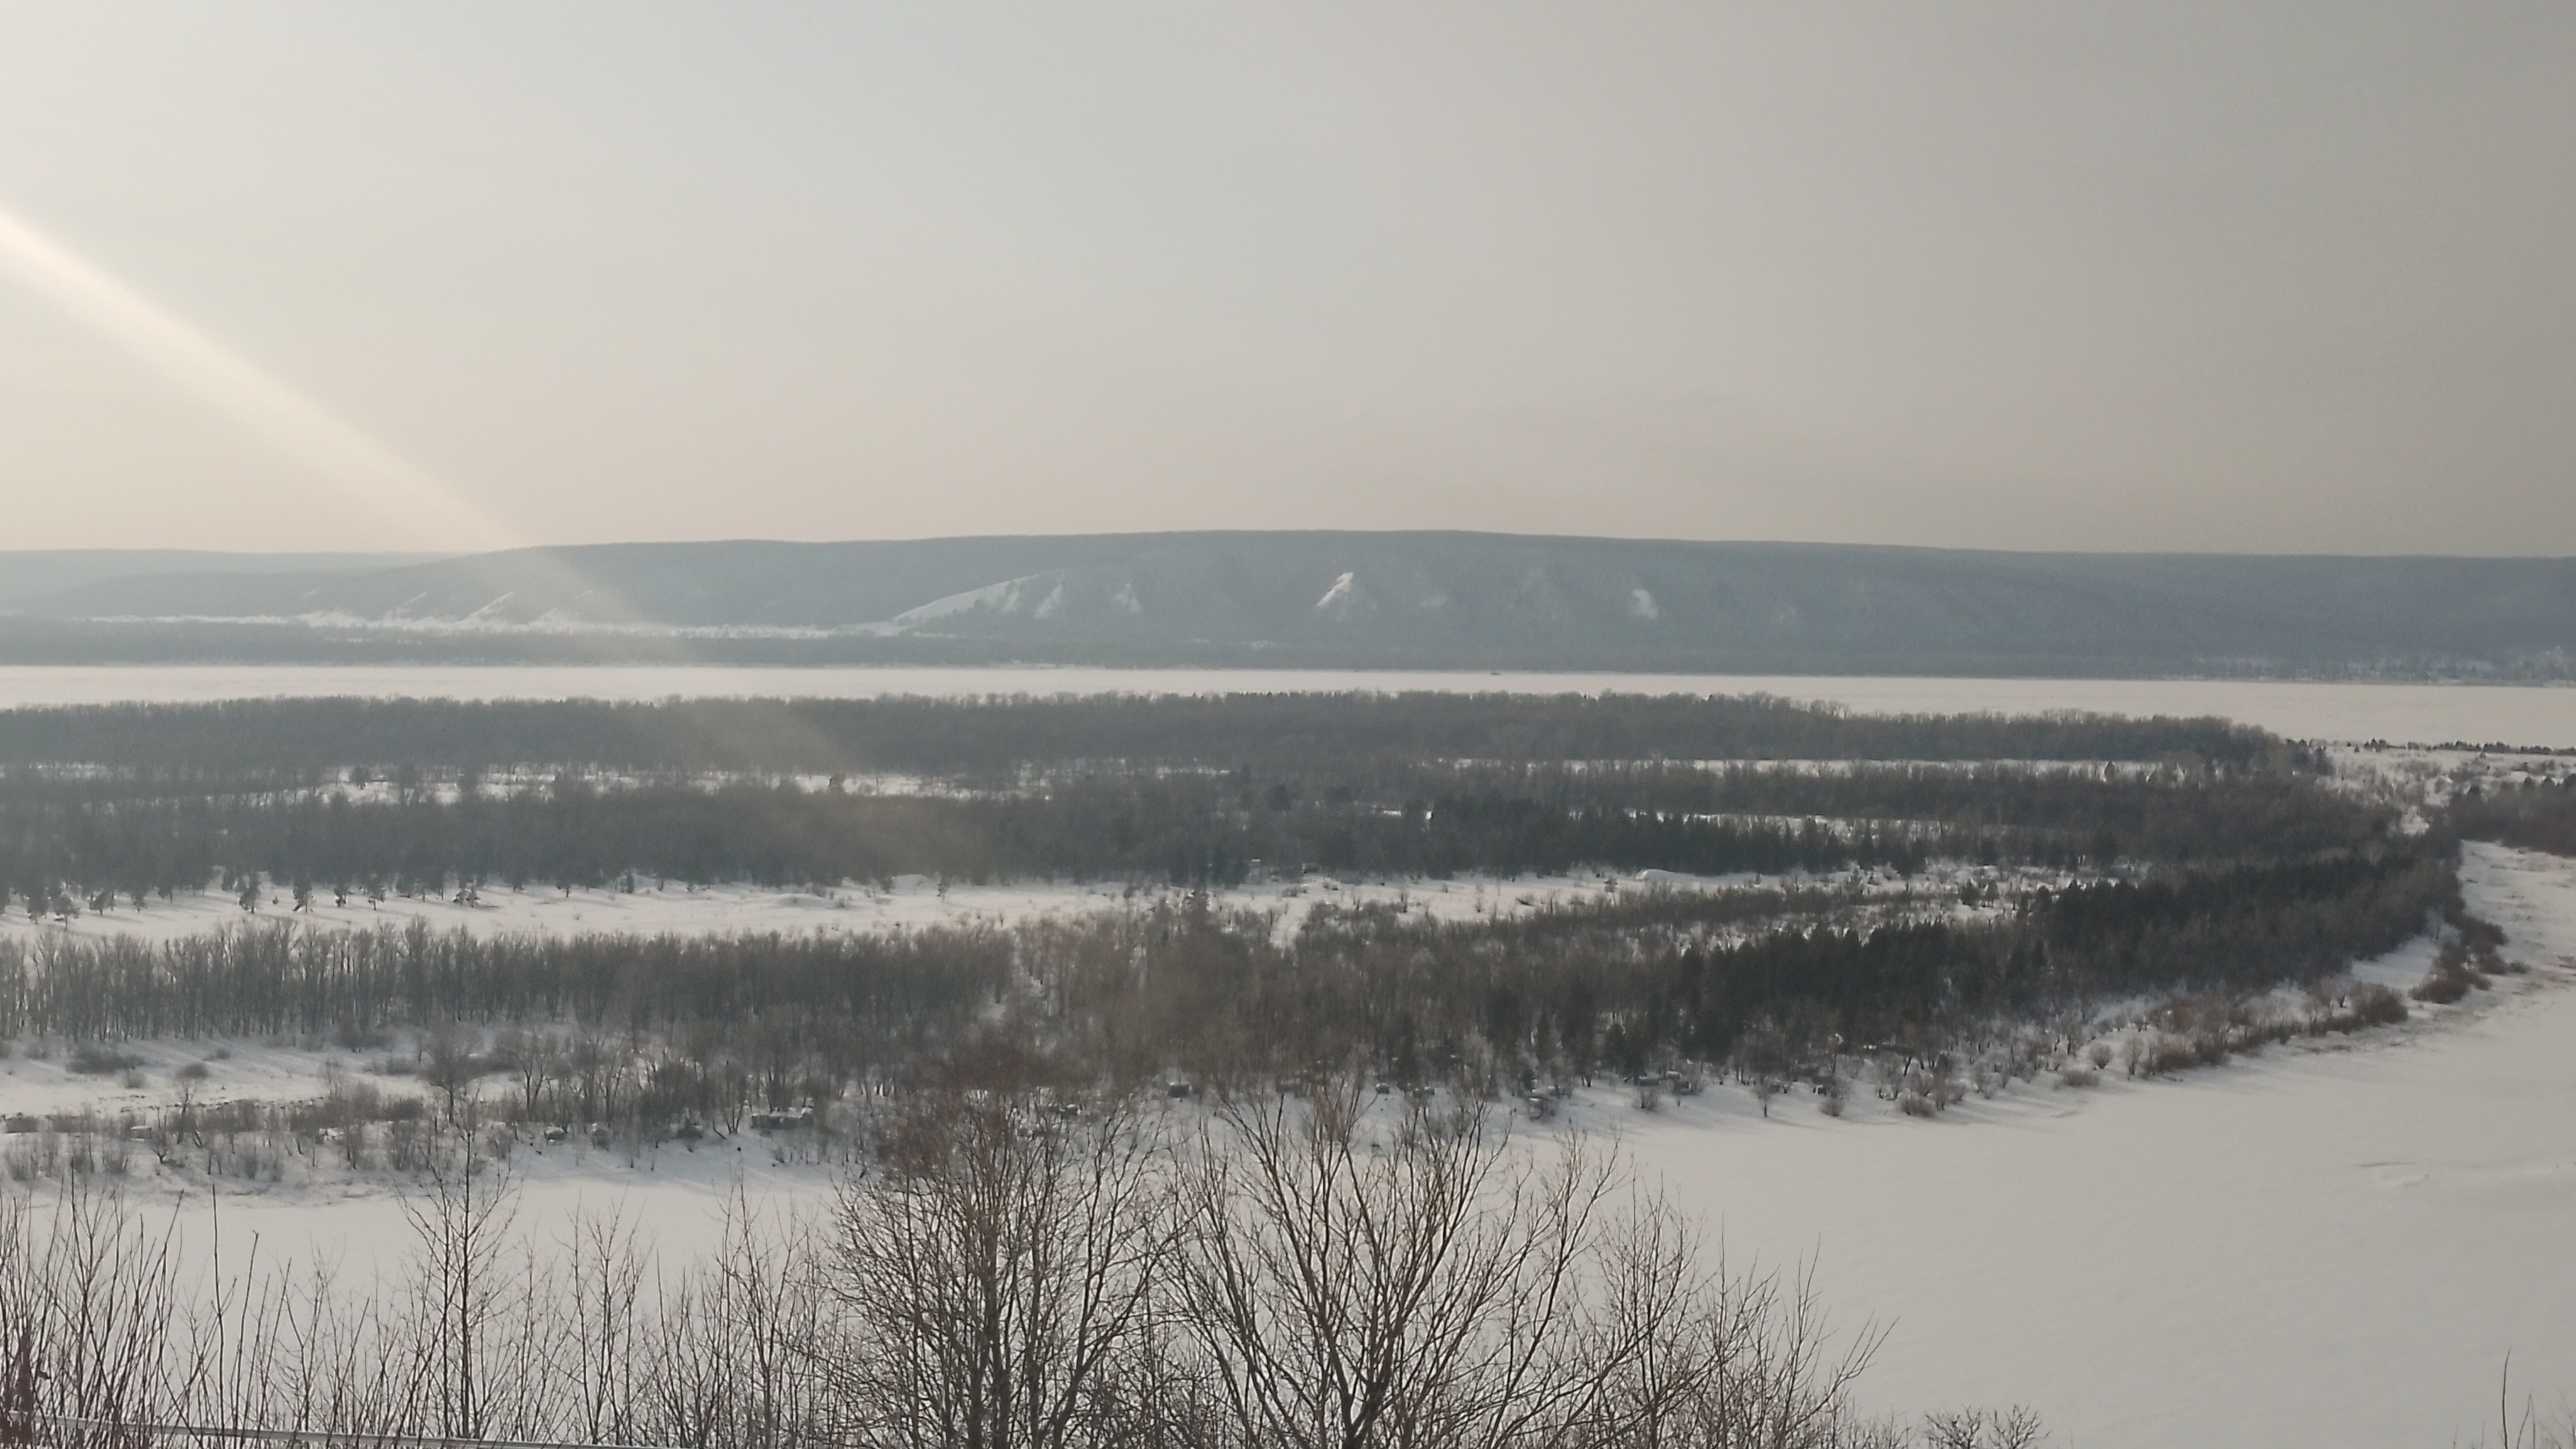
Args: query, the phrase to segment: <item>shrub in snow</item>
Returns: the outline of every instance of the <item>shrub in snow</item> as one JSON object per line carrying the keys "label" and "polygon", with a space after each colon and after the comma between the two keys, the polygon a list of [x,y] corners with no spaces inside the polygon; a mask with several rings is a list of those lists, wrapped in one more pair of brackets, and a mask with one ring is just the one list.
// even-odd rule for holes
{"label": "shrub in snow", "polygon": [[1908,1090],[1899,1094],[1896,1104],[1905,1115],[1921,1118],[1930,1118],[1940,1110],[1941,1106],[1931,1095],[1920,1091]]}
{"label": "shrub in snow", "polygon": [[2468,949],[2457,940],[2444,944],[2423,981],[2411,993],[2413,998],[2435,1004],[2452,1004],[2466,996],[2471,989],[2485,984],[2483,976],[2471,965]]}
{"label": "shrub in snow", "polygon": [[1837,1062],[1829,1062],[1817,1078],[1815,1085],[1819,1095],[1819,1110],[1828,1116],[1838,1118],[1843,1115],[1847,1100],[1847,1086]]}
{"label": "shrub in snow", "polygon": [[2356,1024],[2364,1026],[2387,1025],[2403,1022],[2410,1015],[2404,999],[2395,991],[2383,985],[2369,984],[2356,988],[2349,998],[2347,1014]]}
{"label": "shrub in snow", "polygon": [[70,1070],[80,1074],[102,1075],[133,1070],[143,1065],[140,1058],[128,1053],[113,1050],[95,1043],[83,1043],[75,1047],[67,1063]]}
{"label": "shrub in snow", "polygon": [[2085,1088],[2093,1086],[2098,1082],[2098,1070],[2086,1065],[2070,1063],[2060,1071],[2059,1086],[2071,1088]]}
{"label": "shrub in snow", "polygon": [[2411,993],[2414,999],[2432,1004],[2448,1005],[2456,1003],[2465,997],[2471,989],[2466,977],[2436,971],[2431,973]]}
{"label": "shrub in snow", "polygon": [[2139,1050],[2134,1075],[2157,1076],[2195,1066],[2216,1064],[2226,1058],[2224,1043],[2178,1036],[2160,1032],[2139,1038]]}

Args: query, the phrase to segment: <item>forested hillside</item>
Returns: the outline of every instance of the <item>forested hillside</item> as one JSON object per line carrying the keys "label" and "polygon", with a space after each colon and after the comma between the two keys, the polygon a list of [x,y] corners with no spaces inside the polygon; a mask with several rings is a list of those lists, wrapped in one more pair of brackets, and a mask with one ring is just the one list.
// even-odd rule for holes
{"label": "forested hillside", "polygon": [[0,659],[132,659],[1061,663],[1830,673],[2348,675],[2566,678],[2576,641],[2576,563],[2571,560],[2022,553],[1764,543],[1712,543],[1464,533],[1276,532],[965,538],[843,543],[728,542],[600,545],[287,570],[215,572],[184,559],[29,570],[92,581],[47,591],[0,590]]}

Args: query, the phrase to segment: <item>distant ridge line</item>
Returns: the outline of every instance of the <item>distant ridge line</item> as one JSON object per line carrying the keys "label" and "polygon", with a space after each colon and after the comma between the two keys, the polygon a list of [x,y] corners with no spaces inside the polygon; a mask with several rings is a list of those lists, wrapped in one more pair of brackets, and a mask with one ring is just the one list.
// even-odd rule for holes
{"label": "distant ridge line", "polygon": [[2556,680],[2576,678],[2576,558],[2007,552],[1899,546],[1610,539],[1477,533],[1300,531],[1001,536],[832,543],[737,541],[578,545],[430,559],[279,555],[204,566],[205,555],[0,554],[0,662],[176,661],[938,663],[1627,670],[1640,672],[2182,675]]}

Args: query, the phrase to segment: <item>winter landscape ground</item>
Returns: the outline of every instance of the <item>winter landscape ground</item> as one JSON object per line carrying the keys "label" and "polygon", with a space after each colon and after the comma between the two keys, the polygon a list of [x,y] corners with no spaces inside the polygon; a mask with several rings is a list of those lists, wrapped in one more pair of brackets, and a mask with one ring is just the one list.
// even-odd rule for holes
{"label": "winter landscape ground", "polygon": [[[2466,915],[2503,928],[2508,969],[2396,1026],[2290,1038],[2185,1072],[2128,1073],[2118,1009],[2089,1018],[2101,1065],[2020,1077],[2004,1074],[1927,1120],[1868,1090],[1825,1105],[1812,1087],[1750,1089],[1740,1076],[1651,1101],[1613,1076],[1575,1087],[1543,1124],[1512,1108],[1527,1141],[1576,1130],[1616,1144],[1636,1176],[1700,1221],[1730,1261],[1814,1266],[1814,1285],[1848,1332],[1873,1319],[1886,1333],[1858,1401],[1894,1413],[1959,1404],[2029,1404],[2064,1444],[2437,1444],[2490,1436],[2509,1354],[2514,1402],[2576,1393],[2576,1259],[2563,1251],[2576,1201],[2576,859],[2473,841],[2460,848]],[[327,934],[403,923],[488,937],[867,936],[936,928],[995,929],[1212,906],[1266,914],[1284,944],[1309,912],[1393,908],[1434,921],[1495,923],[1633,895],[1725,897],[1787,886],[1884,895],[1893,909],[1973,921],[1959,891],[2005,900],[2078,882],[2064,871],[1937,861],[1906,873],[1862,867],[1758,876],[1615,870],[1412,877],[1342,871],[1186,886],[1151,880],[945,882],[921,874],[784,889],[741,883],[491,887],[469,903],[435,894],[291,907],[277,881],[253,909],[217,890],[47,920],[11,913],[0,942],[173,942],[243,930]],[[2311,722],[2334,790],[2407,809],[2409,830],[2456,795],[2552,786],[2569,774],[2556,725],[2576,691],[2197,684],[2178,697],[2272,723]],[[638,1222],[667,1261],[692,1261],[716,1247],[726,1201],[740,1190],[785,1217],[826,1212],[844,1175],[867,1166],[856,1144],[736,1129],[679,1141],[526,1140],[512,1158],[519,1231],[540,1248],[585,1209]],[[12,1162],[33,1160],[41,1119],[159,1120],[179,1106],[314,1101],[354,1077],[392,1097],[425,1095],[419,1039],[398,1030],[363,1044],[294,1037],[198,1036],[127,1039],[111,1069],[77,1069],[68,1040],[14,1042],[0,1074]],[[334,1263],[343,1279],[398,1275],[414,1250],[406,1174],[289,1157],[267,1172],[209,1172],[186,1152],[133,1150],[118,1187],[151,1221],[170,1223],[194,1272],[258,1260]],[[2177,698],[2148,687],[2008,684],[1983,697],[1997,707]],[[2435,966],[2436,935],[2350,966],[2352,980],[2408,991]],[[1914,689],[1845,682],[1845,704],[1906,710],[1978,697],[1965,681]],[[0,683],[51,702],[111,685],[18,677]],[[392,695],[477,686],[441,673],[362,684]],[[143,693],[186,700],[220,683],[162,679]],[[59,1173],[18,1168],[19,1190],[44,1199]],[[235,681],[244,694],[306,693],[300,680]],[[2507,741],[2531,749],[2436,748],[2434,739]],[[1203,1107],[1175,1100],[1153,1110],[1186,1126]],[[2285,983],[2277,1009],[2295,1015],[2300,992]]]}
{"label": "winter landscape ground", "polygon": [[[2090,1089],[2022,1083],[1923,1123],[1865,1097],[1837,1120],[1794,1098],[1764,1117],[1749,1093],[1721,1088],[1644,1115],[1623,1089],[1585,1091],[1559,1124],[1616,1140],[1643,1180],[1664,1184],[1737,1260],[1813,1261],[1827,1301],[1890,1330],[1862,1391],[1875,1408],[2018,1401],[2041,1409],[2064,1443],[2106,1446],[2315,1443],[2400,1446],[2473,1439],[2489,1422],[2509,1353],[2519,1394],[2564,1394],[2576,1352],[2576,1258],[2564,1250],[2576,1195],[2576,861],[2475,848],[2466,876],[2472,908],[2505,926],[2532,973],[2408,1026],[2319,1048],[2300,1044],[2175,1078],[2134,1083],[2111,1073]],[[711,1252],[735,1184],[786,1210],[822,1212],[841,1167],[779,1164],[759,1137],[629,1154],[560,1143],[520,1158],[521,1228],[543,1241],[582,1207],[630,1215],[675,1259]],[[138,1180],[135,1200],[178,1220],[192,1259],[216,1252],[208,1189],[220,1191],[221,1252],[336,1261],[344,1274],[394,1273],[413,1248],[395,1181],[245,1185],[181,1171]],[[219,1050],[205,1094],[318,1096],[329,1054],[245,1042],[143,1045],[152,1081]],[[16,1112],[118,1097],[53,1062],[10,1061],[0,1094]],[[2429,946],[2363,966],[2363,974],[2411,984],[2430,962]]]}
{"label": "winter landscape ground", "polygon": [[2576,1449],[2576,4],[1059,4],[5,5],[0,50],[0,1449]]}

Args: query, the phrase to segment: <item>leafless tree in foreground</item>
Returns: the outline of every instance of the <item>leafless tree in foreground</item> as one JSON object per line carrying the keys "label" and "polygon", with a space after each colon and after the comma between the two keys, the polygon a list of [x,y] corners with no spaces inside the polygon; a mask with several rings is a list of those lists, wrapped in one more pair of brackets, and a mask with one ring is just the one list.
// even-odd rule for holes
{"label": "leafless tree in foreground", "polygon": [[439,1326],[423,1340],[427,1387],[436,1407],[434,1423],[440,1436],[470,1440],[485,1436],[509,1377],[486,1370],[503,1295],[512,1286],[504,1256],[515,1211],[507,1167],[480,1154],[469,1128],[453,1152],[434,1152],[425,1192],[405,1199],[404,1212],[416,1238],[415,1290],[418,1296],[417,1316]]}
{"label": "leafless tree in foreground", "polygon": [[[2496,1421],[2499,1434],[2495,1449],[2576,1449],[2576,1404],[2562,1401],[2553,1412],[2544,1414],[2535,1399],[2525,1395],[2519,1414],[2513,1408],[2513,1363],[2509,1353],[2501,1369],[2496,1406]],[[2486,1449],[2483,1436],[2475,1442],[2475,1449]]]}
{"label": "leafless tree in foreground", "polygon": [[1156,1136],[1132,1110],[1122,1106],[1075,1115],[1035,1102],[975,1094],[941,1096],[912,1104],[889,1130],[882,1173],[846,1186],[838,1204],[835,1290],[848,1312],[842,1381],[861,1411],[858,1436],[865,1445],[938,1445],[969,1449],[1064,1449],[1081,1444],[1130,1442],[1136,1408],[1121,1397],[1145,1379],[1156,1330],[1155,1304],[1169,1256],[1172,1217]]}
{"label": "leafless tree in foreground", "polygon": [[[185,1375],[166,1327],[176,1315],[176,1272],[169,1233],[154,1234],[124,1214],[116,1199],[78,1186],[58,1195],[46,1220],[33,1222],[26,1201],[0,1194],[0,1337],[11,1354],[9,1417],[32,1431],[39,1412],[110,1424],[149,1417],[170,1402],[173,1381]],[[83,1427],[62,1437],[67,1447],[114,1442]],[[41,1241],[42,1253],[11,1249]]]}
{"label": "leafless tree in foreground", "polygon": [[551,1245],[510,1234],[507,1183],[487,1158],[442,1157],[409,1207],[420,1250],[404,1277],[353,1293],[326,1274],[238,1269],[201,1291],[175,1269],[170,1236],[89,1187],[66,1187],[45,1212],[0,1194],[0,1441],[99,1449],[223,1442],[157,1426],[298,1432],[320,1446],[371,1435],[760,1449],[1569,1449],[2022,1449],[2038,1428],[2025,1413],[1945,1415],[1911,1427],[1859,1421],[1849,1395],[1878,1335],[1829,1333],[1807,1276],[1713,1270],[1688,1224],[1579,1140],[1534,1152],[1474,1105],[1386,1104],[1348,1080],[1294,1095],[1223,1101],[1184,1144],[1133,1104],[1066,1113],[1046,1100],[964,1093],[916,1099],[889,1126],[877,1171],[848,1183],[825,1234],[764,1214],[738,1189],[720,1250],[706,1262],[667,1274],[620,1219],[578,1219]]}
{"label": "leafless tree in foreground", "polygon": [[1834,1355],[1806,1281],[1707,1272],[1693,1233],[1666,1204],[1630,1193],[1607,1157],[1571,1138],[1550,1158],[1518,1151],[1480,1104],[1408,1104],[1393,1121],[1374,1121],[1358,1080],[1319,1083],[1308,1097],[1226,1101],[1184,1175],[1186,1217],[1177,1277],[1179,1319],[1224,1407],[1231,1442],[1294,1449],[1578,1449],[1680,1445],[1801,1449],[1838,1443],[1850,1419],[1847,1390],[1878,1342],[1866,1328]]}

